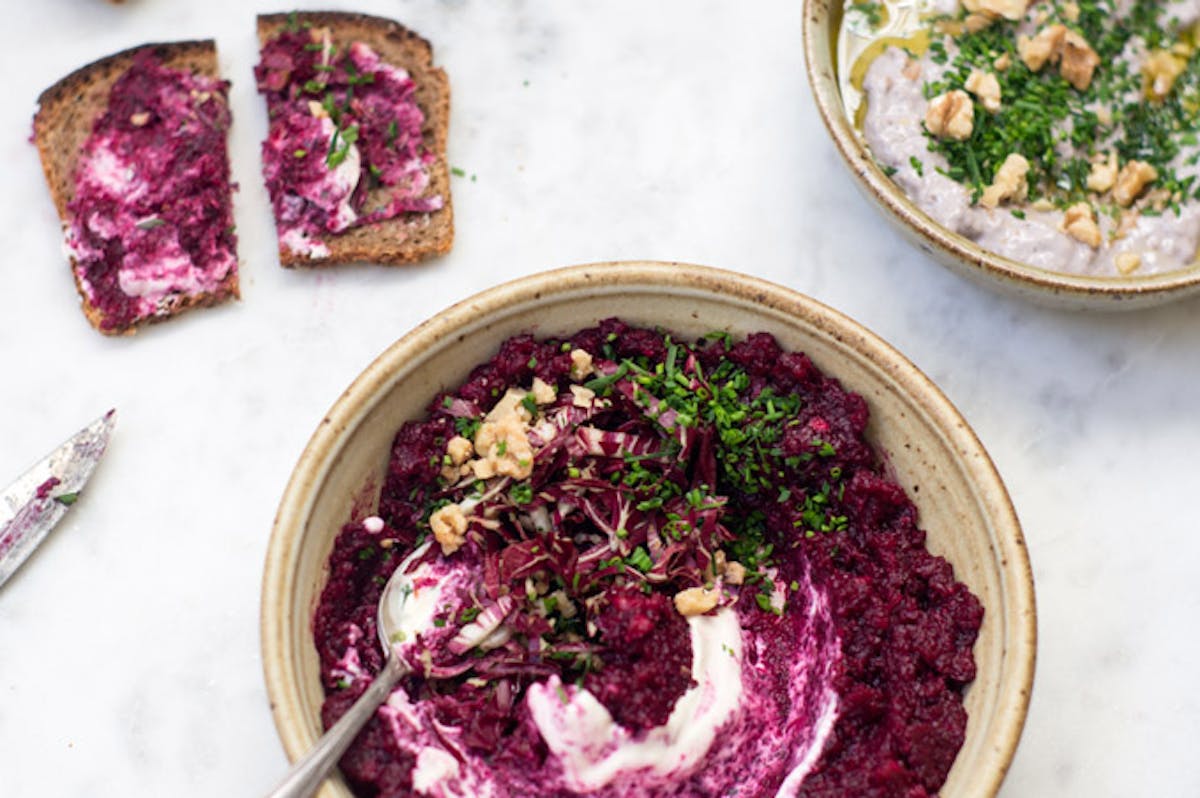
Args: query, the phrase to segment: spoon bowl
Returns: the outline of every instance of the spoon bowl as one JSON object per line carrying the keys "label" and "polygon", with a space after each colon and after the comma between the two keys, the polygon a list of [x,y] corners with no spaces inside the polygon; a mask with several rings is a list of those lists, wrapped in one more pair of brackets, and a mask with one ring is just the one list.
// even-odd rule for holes
{"label": "spoon bowl", "polygon": [[300,798],[310,796],[333,768],[362,728],[392,692],[400,680],[413,671],[413,661],[418,652],[431,650],[424,640],[425,634],[435,628],[433,622],[435,612],[449,608],[452,617],[458,617],[459,608],[452,605],[453,597],[445,597],[444,582],[433,573],[427,562],[420,562],[430,549],[431,542],[427,541],[411,552],[393,572],[382,592],[377,613],[377,632],[385,657],[384,665],[369,686],[347,711],[317,742],[309,752],[295,763],[285,778],[268,794],[268,798]]}

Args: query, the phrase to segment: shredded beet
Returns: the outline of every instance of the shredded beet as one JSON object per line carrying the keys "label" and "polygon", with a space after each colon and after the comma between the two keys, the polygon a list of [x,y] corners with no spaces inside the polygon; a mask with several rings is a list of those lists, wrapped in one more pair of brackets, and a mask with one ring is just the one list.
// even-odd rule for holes
{"label": "shredded beet", "polygon": [[341,765],[361,795],[406,796],[409,784],[390,775],[431,743],[408,739],[423,728],[462,762],[448,794],[473,794],[472,769],[502,796],[578,794],[525,700],[531,687],[549,682],[586,688],[633,740],[659,733],[689,689],[730,689],[699,684],[689,620],[733,612],[741,631],[741,655],[727,645],[716,657],[742,656],[742,708],[727,717],[703,766],[661,776],[642,771],[586,792],[607,796],[773,796],[810,745],[816,762],[798,784],[799,796],[922,796],[935,794],[962,744],[966,721],[961,689],[975,677],[971,652],[983,610],[945,561],[928,553],[912,502],[886,474],[866,439],[867,403],[820,372],[804,354],[784,352],[769,334],[736,341],[718,334],[688,345],[671,335],[609,320],[566,339],[511,338],[458,388],[435,398],[426,417],[397,431],[374,534],[361,523],[349,523],[337,540],[314,626],[327,691],[326,722],[334,720],[380,665],[373,616],[380,586],[415,542],[433,537],[433,560],[466,558],[478,574],[463,612],[437,613],[434,623],[457,631],[450,647],[466,664],[408,679],[401,694],[413,707],[395,711],[408,725],[376,720]]}

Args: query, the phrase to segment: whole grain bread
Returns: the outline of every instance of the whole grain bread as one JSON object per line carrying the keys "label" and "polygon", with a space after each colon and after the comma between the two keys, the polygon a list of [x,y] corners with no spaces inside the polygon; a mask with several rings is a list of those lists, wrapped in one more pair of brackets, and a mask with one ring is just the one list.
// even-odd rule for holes
{"label": "whole grain bread", "polygon": [[449,170],[446,155],[450,109],[450,87],[446,72],[432,65],[433,53],[429,42],[393,20],[356,13],[336,12],[296,12],[291,14],[260,15],[257,19],[258,38],[262,45],[289,27],[299,25],[330,29],[332,43],[343,53],[353,42],[361,42],[371,47],[385,62],[405,69],[415,82],[415,101],[424,114],[423,136],[426,149],[436,157],[430,168],[430,192],[444,197],[444,207],[430,213],[410,214],[321,237],[329,251],[327,256],[313,257],[294,253],[280,245],[280,263],[286,267],[366,262],[394,265],[410,263],[448,253],[452,246],[454,233]]}
{"label": "whole grain bread", "polygon": [[[69,204],[75,197],[74,179],[79,156],[97,118],[105,112],[113,84],[128,70],[137,54],[149,50],[165,66],[215,78],[219,76],[215,42],[210,39],[167,43],[150,43],[128,49],[87,64],[58,81],[40,94],[33,124],[34,136],[51,196],[64,227],[70,224]],[[125,327],[101,328],[101,311],[88,301],[72,259],[72,269],[85,314],[91,324],[105,334],[131,334],[142,324],[165,320],[190,308],[209,306],[240,296],[236,269],[213,291],[201,294],[181,295],[168,299],[163,313]]]}

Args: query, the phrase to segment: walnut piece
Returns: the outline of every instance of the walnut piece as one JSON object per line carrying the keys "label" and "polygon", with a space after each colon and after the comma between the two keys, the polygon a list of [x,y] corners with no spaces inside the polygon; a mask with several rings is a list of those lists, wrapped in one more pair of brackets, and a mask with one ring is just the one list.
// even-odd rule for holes
{"label": "walnut piece", "polygon": [[1029,69],[1037,73],[1049,62],[1054,62],[1058,60],[1067,29],[1064,25],[1055,24],[1041,30],[1034,37],[1022,36],[1018,37],[1017,46],[1019,56]]}
{"label": "walnut piece", "polygon": [[443,554],[448,556],[461,548],[466,539],[467,519],[461,507],[456,504],[449,504],[435,511],[430,518],[430,526],[436,541],[440,544]]}
{"label": "walnut piece", "polygon": [[514,413],[496,421],[485,421],[476,433],[474,447],[480,459],[471,463],[477,478],[486,479],[497,474],[520,480],[526,479],[532,474],[533,452],[527,434],[527,428],[521,417]]}
{"label": "walnut piece", "polygon": [[1022,36],[1018,37],[1017,45],[1019,58],[1034,72],[1040,71],[1047,63],[1058,64],[1062,76],[1078,90],[1082,91],[1087,89],[1100,62],[1100,57],[1082,36],[1060,24],[1053,24],[1042,29],[1034,37]]}
{"label": "walnut piece", "polygon": [[1024,16],[1028,6],[1028,0],[964,0],[963,5],[969,12],[981,13],[993,17],[1002,17],[1011,21],[1020,21]]}
{"label": "walnut piece", "polygon": [[993,66],[997,71],[1002,72],[1006,71],[1011,65],[1012,61],[1009,53],[1005,52],[998,57],[993,62]]}
{"label": "walnut piece", "polygon": [[994,17],[986,13],[971,13],[964,19],[964,26],[967,32],[972,33],[976,33],[986,29],[995,21]]}
{"label": "walnut piece", "polygon": [[735,561],[729,561],[725,566],[723,577],[726,583],[734,585],[740,585],[744,582],[747,572],[746,567]]}
{"label": "walnut piece", "polygon": [[571,385],[570,390],[572,394],[572,404],[573,406],[585,409],[591,408],[596,397],[595,392],[583,386],[577,385]]}
{"label": "walnut piece", "polygon": [[1141,255],[1136,253],[1124,252],[1117,255],[1114,260],[1117,271],[1123,275],[1127,275],[1131,274],[1139,268],[1141,264]]}
{"label": "walnut piece", "polygon": [[571,366],[570,375],[573,380],[580,381],[587,377],[594,371],[592,355],[586,351],[581,349],[575,349],[570,352]]}
{"label": "walnut piece", "polygon": [[1091,170],[1087,179],[1087,189],[1102,194],[1112,188],[1116,181],[1119,168],[1117,154],[1114,150],[1109,152],[1107,156],[1098,156],[1093,160]]}
{"label": "walnut piece", "polygon": [[676,609],[682,616],[691,616],[704,614],[715,608],[719,601],[720,594],[717,590],[698,587],[684,589],[675,594],[673,598]]}
{"label": "walnut piece", "polygon": [[537,377],[532,380],[531,392],[537,405],[543,405],[553,403],[557,397],[557,392],[554,387]]}
{"label": "walnut piece", "polygon": [[1078,90],[1083,91],[1089,87],[1096,68],[1100,62],[1100,57],[1081,35],[1073,31],[1068,30],[1063,37],[1060,70],[1061,75]]}
{"label": "walnut piece", "polygon": [[991,185],[984,189],[979,204],[986,208],[994,209],[1003,201],[1012,199],[1018,201],[1024,200],[1028,192],[1027,175],[1030,165],[1026,158],[1016,153],[1010,153],[999,168]]}
{"label": "walnut piece", "polygon": [[965,140],[971,135],[974,123],[974,115],[973,104],[968,94],[961,90],[955,89],[932,98],[927,107],[925,118],[926,127],[935,137]]}
{"label": "walnut piece", "polygon": [[1112,195],[1115,202],[1122,207],[1128,207],[1149,184],[1158,178],[1158,174],[1154,167],[1144,161],[1134,160],[1126,163],[1117,176],[1115,185],[1112,190]]}
{"label": "walnut piece", "polygon": [[1088,203],[1081,202],[1067,208],[1060,224],[1060,229],[1077,240],[1093,248],[1099,248],[1102,239],[1101,231],[1097,223],[1094,211]]}
{"label": "walnut piece", "polygon": [[968,77],[965,83],[966,90],[978,97],[985,109],[992,113],[999,111],[1001,104],[1001,89],[995,74],[974,69]]}
{"label": "walnut piece", "polygon": [[497,403],[485,416],[485,422],[494,422],[503,420],[514,415],[523,421],[529,421],[532,417],[529,409],[524,406],[523,401],[526,395],[526,391],[510,387]]}
{"label": "walnut piece", "polygon": [[447,452],[453,465],[458,466],[466,462],[470,457],[473,452],[473,445],[471,441],[464,437],[456,435],[449,440],[447,444]]}

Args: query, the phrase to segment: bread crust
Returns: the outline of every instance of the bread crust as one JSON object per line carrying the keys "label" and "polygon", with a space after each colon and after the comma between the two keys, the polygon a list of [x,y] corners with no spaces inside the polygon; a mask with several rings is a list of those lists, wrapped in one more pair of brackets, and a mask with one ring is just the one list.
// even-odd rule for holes
{"label": "bread crust", "polygon": [[319,11],[258,15],[257,30],[260,47],[293,24],[329,28],[332,42],[343,52],[355,41],[367,44],[387,63],[404,68],[414,78],[415,100],[425,117],[422,133],[426,149],[436,157],[430,167],[431,190],[445,199],[442,209],[428,213],[409,214],[321,237],[329,251],[326,256],[312,257],[294,253],[280,243],[279,249],[280,263],[286,267],[321,266],[360,262],[394,265],[408,264],[445,254],[452,248],[454,232],[449,169],[446,153],[450,111],[450,89],[448,77],[442,68],[433,66],[433,51],[430,42],[393,20],[364,14],[348,12]]}
{"label": "bread crust", "polygon": [[[108,108],[108,98],[113,85],[129,69],[138,53],[149,51],[165,66],[215,78],[219,77],[216,46],[214,40],[189,40],[176,42],[142,44],[110,55],[87,64],[67,75],[41,93],[33,121],[34,138],[52,199],[64,228],[71,222],[68,206],[75,196],[74,178],[80,154],[97,120]],[[240,296],[237,271],[233,271],[214,291],[202,294],[169,298],[164,312],[122,327],[102,328],[102,312],[88,300],[78,273],[75,258],[69,258],[85,316],[98,331],[110,335],[126,335],[134,333],[140,326],[165,320],[191,308],[211,306]]]}

